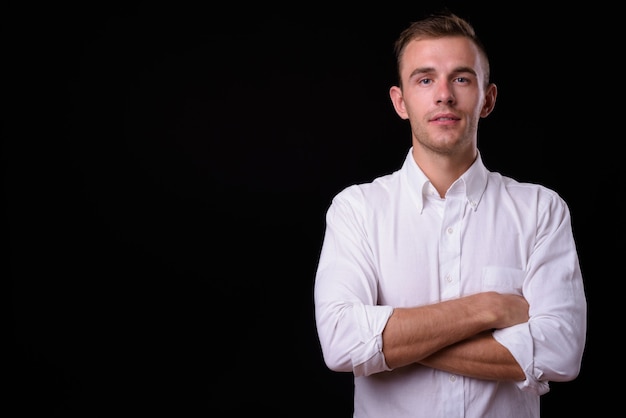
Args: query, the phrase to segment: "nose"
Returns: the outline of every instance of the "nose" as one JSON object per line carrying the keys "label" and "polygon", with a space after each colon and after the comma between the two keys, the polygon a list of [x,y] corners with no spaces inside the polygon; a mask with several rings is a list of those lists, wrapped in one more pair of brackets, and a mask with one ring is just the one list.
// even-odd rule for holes
{"label": "nose", "polygon": [[436,98],[437,104],[445,103],[447,104],[451,104],[455,102],[455,98],[450,83],[440,83],[439,87],[437,91],[437,95]]}

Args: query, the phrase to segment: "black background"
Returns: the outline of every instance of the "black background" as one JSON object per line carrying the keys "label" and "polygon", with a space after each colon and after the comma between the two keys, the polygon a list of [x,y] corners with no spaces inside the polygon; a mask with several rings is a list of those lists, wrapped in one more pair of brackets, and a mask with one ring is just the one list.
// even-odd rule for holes
{"label": "black background", "polygon": [[[312,297],[313,279],[323,233],[325,211],[333,195],[349,184],[370,180],[400,167],[410,143],[408,125],[394,114],[387,91],[395,81],[392,41],[409,22],[444,4],[379,5],[350,9],[302,3],[287,7],[139,2],[69,2],[43,5],[9,5],[2,14],[6,109],[3,125],[5,225],[8,249],[6,301],[11,325],[7,408],[16,408],[15,416],[116,416],[121,413],[170,413],[177,416],[226,416],[247,411],[292,416],[304,414],[349,417],[352,409],[352,375],[329,372],[323,364],[315,332]],[[609,218],[620,203],[609,203],[623,185],[613,146],[621,112],[609,104],[619,77],[604,50],[612,45],[614,25],[588,26],[611,15],[598,4],[562,9],[538,4],[501,2],[499,7],[464,2],[450,7],[473,22],[491,54],[493,79],[500,88],[495,112],[480,123],[479,144],[486,166],[521,180],[542,183],[557,190],[569,204],[589,301],[588,343],[579,379],[554,385],[542,401],[543,417],[578,413],[604,375],[617,372],[612,359],[616,345],[597,330],[603,320],[621,322],[616,293],[609,289],[622,278],[611,266],[623,251],[624,218]],[[605,398],[592,406],[612,409]],[[602,294],[598,284],[603,277],[607,286]]]}

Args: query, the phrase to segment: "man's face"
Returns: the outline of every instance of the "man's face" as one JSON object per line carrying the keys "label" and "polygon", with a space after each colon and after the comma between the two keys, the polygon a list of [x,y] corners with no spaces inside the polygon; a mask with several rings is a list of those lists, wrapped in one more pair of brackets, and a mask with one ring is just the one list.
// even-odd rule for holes
{"label": "man's face", "polygon": [[[473,152],[476,144],[478,121],[489,113],[493,106],[490,96],[486,101],[486,92],[484,82],[485,73],[484,64],[478,49],[469,39],[460,36],[435,39],[412,40],[406,47],[401,60],[400,74],[402,82],[402,88],[396,92],[396,98],[392,97],[396,110],[401,117],[410,121],[414,145],[422,146],[434,152],[448,154],[469,151]],[[492,99],[495,103],[495,92]]]}

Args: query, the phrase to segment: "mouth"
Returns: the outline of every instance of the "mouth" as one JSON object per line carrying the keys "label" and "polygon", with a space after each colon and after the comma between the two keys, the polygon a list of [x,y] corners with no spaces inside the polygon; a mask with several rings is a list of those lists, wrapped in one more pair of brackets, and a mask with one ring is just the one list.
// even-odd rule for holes
{"label": "mouth", "polygon": [[437,115],[431,119],[431,122],[445,122],[456,121],[460,120],[460,118],[453,114],[439,114],[441,115]]}
{"label": "mouth", "polygon": [[457,126],[458,122],[462,119],[461,118],[451,115],[440,115],[431,119],[429,122],[435,126],[444,127],[450,127]]}

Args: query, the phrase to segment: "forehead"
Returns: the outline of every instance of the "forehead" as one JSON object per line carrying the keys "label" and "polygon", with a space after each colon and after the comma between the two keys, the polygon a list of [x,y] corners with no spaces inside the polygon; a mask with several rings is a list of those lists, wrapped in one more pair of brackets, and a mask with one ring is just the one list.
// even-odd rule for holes
{"label": "forehead", "polygon": [[411,72],[418,68],[429,68],[436,71],[451,71],[456,68],[464,67],[473,68],[480,77],[484,74],[480,52],[477,46],[469,39],[464,37],[460,36],[456,37],[428,38],[411,40],[406,46],[401,59],[401,71],[404,75],[405,71]]}

